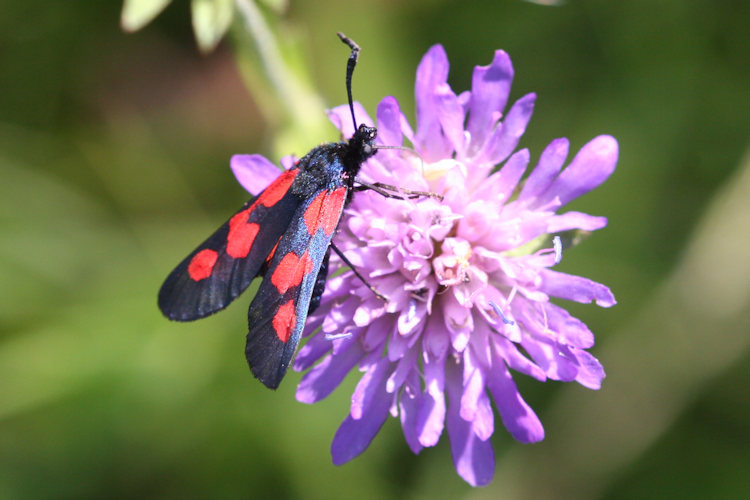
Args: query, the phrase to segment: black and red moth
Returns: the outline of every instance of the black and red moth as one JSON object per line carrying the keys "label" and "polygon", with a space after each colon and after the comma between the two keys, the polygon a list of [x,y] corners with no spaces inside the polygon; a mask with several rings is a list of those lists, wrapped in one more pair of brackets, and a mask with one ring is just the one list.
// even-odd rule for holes
{"label": "black and red moth", "polygon": [[205,317],[223,309],[245,290],[256,276],[264,277],[248,312],[249,329],[246,346],[246,357],[253,374],[269,388],[277,388],[290,365],[307,317],[318,305],[325,286],[331,242],[344,208],[351,197],[356,177],[364,161],[375,154],[376,128],[356,124],[351,95],[351,77],[358,58],[359,46],[339,32],[340,39],[351,48],[346,81],[349,104],[356,132],[348,141],[324,144],[312,150],[291,169],[284,172],[256,197],[248,202],[213,234],[181,262],[169,275],[160,289],[158,303],[163,314],[173,321],[191,321]]}

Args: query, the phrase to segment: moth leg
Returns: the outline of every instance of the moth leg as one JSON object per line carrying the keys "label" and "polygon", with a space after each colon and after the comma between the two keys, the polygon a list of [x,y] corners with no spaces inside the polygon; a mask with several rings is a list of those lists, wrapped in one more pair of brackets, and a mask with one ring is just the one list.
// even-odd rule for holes
{"label": "moth leg", "polygon": [[345,264],[349,266],[357,278],[371,290],[375,296],[382,300],[386,302],[388,301],[387,297],[381,294],[358,272],[356,268],[348,259],[344,254],[335,244],[331,243],[330,247],[339,257]]}
{"label": "moth leg", "polygon": [[413,199],[421,197],[428,197],[442,200],[443,196],[436,193],[424,191],[412,190],[379,182],[373,183],[372,184],[357,180],[359,185],[352,188],[355,191],[372,190],[387,198],[402,199]]}

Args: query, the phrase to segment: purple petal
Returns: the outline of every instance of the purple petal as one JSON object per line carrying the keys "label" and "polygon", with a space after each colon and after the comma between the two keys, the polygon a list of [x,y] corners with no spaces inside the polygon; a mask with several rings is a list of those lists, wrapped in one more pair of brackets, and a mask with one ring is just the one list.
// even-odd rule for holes
{"label": "purple petal", "polygon": [[386,389],[390,394],[400,389],[409,375],[418,371],[417,359],[418,349],[416,348],[411,348],[398,362],[398,364],[396,368],[387,380]]}
{"label": "purple petal", "polygon": [[368,351],[375,351],[388,339],[389,335],[388,335],[394,328],[394,323],[393,318],[389,315],[385,315],[373,320],[366,328],[362,341],[364,348]]}
{"label": "purple petal", "polygon": [[303,376],[296,393],[296,399],[301,402],[311,404],[321,400],[328,396],[341,382],[349,372],[360,360],[364,354],[364,350],[362,349],[358,340],[350,338],[340,341],[346,346],[334,355],[330,355]]}
{"label": "purple petal", "polygon": [[324,355],[332,349],[332,341],[325,339],[325,335],[321,333],[310,338],[300,350],[295,357],[293,364],[295,371],[301,371],[308,368]]}
{"label": "purple petal", "polygon": [[594,345],[594,335],[585,324],[578,319],[569,314],[566,310],[551,303],[545,305],[545,315],[548,323],[547,329],[558,333],[561,342],[583,349],[589,348]]}
{"label": "purple petal", "polygon": [[419,375],[416,371],[412,371],[409,376],[407,381],[404,386],[399,399],[399,408],[401,421],[405,439],[410,448],[413,453],[417,454],[421,451],[423,447],[418,438],[417,431],[417,417],[419,405],[419,390],[420,384]]}
{"label": "purple petal", "polygon": [[[475,366],[469,368],[470,348],[464,351],[464,380],[459,413],[462,419],[471,422],[476,417],[477,409],[477,402],[479,395],[484,389],[484,377],[479,367]],[[467,370],[471,372],[467,374]]]}
{"label": "purple petal", "polygon": [[387,377],[389,364],[386,360],[382,360],[364,376],[370,375],[366,390],[369,396],[363,399],[363,405],[359,414],[359,418],[355,418],[352,414],[348,415],[335,434],[331,447],[332,460],[335,465],[341,465],[361,454],[375,437],[389,415],[392,398],[385,390],[385,381]]}
{"label": "purple petal", "polygon": [[412,335],[411,334],[417,330],[422,330],[426,315],[426,307],[424,303],[412,298],[406,308],[402,310],[398,317],[397,324],[397,332],[401,335],[411,340]]}
{"label": "purple petal", "polygon": [[416,139],[415,135],[407,118],[402,114],[401,117],[401,130],[404,136],[412,145],[416,145]]}
{"label": "purple petal", "polygon": [[[373,323],[377,318],[382,317],[385,312],[385,304],[373,294],[371,298],[364,299],[356,310],[353,316],[354,324],[359,327],[363,327]],[[352,293],[357,293],[356,290],[366,289],[362,283],[362,286],[357,288],[352,288]],[[362,293],[372,293],[368,291]]]}
{"label": "purple petal", "polygon": [[575,380],[578,374],[578,363],[574,357],[563,354],[567,347],[550,339],[534,339],[526,337],[521,344],[538,365],[542,368],[550,379],[568,382]]}
{"label": "purple petal", "polygon": [[[483,246],[493,251],[498,252],[515,249],[536,238],[537,237],[547,233],[547,221],[550,215],[537,211],[527,211],[521,214],[517,217],[510,218],[507,208],[503,212],[504,220],[500,223],[493,226],[492,231],[487,234],[487,236],[480,241],[476,241],[475,244]],[[502,263],[506,264],[507,260]]]}
{"label": "purple petal", "polygon": [[402,358],[409,348],[409,338],[406,337],[400,334],[396,328],[391,333],[388,348],[387,356],[390,361],[396,361]]}
{"label": "purple petal", "polygon": [[507,202],[527,168],[530,157],[528,149],[523,149],[512,155],[499,171],[493,174],[484,180],[482,184],[475,194],[476,198],[481,198],[495,200],[503,203]]}
{"label": "purple petal", "polygon": [[447,82],[449,68],[449,64],[446,52],[442,45],[436,44],[430,48],[420,62],[417,71],[415,86],[415,97],[418,106],[424,106],[428,107],[432,106],[431,99],[426,102],[420,102],[424,96],[431,96],[436,88],[440,85]]}
{"label": "purple petal", "polygon": [[615,168],[618,157],[618,143],[612,136],[603,135],[595,138],[582,147],[569,166],[562,171],[542,197],[545,202],[557,197],[563,205],[597,187],[611,175]]}
{"label": "purple petal", "polygon": [[435,358],[424,356],[424,370],[425,386],[424,391],[419,397],[419,405],[417,417],[417,433],[420,444],[427,447],[434,446],[438,442],[444,427],[445,411],[444,378],[445,358]]}
{"label": "purple petal", "polygon": [[449,290],[442,303],[445,325],[450,334],[452,345],[457,352],[462,352],[468,341],[473,330],[473,316],[470,309],[465,306],[460,304],[453,291]]}
{"label": "purple petal", "polygon": [[[459,414],[462,419],[471,423],[476,434],[480,439],[485,440],[492,435],[494,428],[492,412],[489,406],[489,401],[486,397],[484,375],[480,367],[474,367],[468,379],[464,385]],[[464,356],[465,360],[470,357],[468,354],[471,350],[467,349]]]}
{"label": "purple petal", "polygon": [[592,231],[600,229],[607,225],[607,217],[592,216],[584,213],[576,212],[568,212],[563,214],[550,217],[549,220],[548,233],[555,233],[565,231],[572,229],[579,229],[587,231]]}
{"label": "purple petal", "polygon": [[[491,273],[498,270],[501,264],[500,263],[504,258],[503,254],[488,249],[484,247],[474,245],[473,247],[472,262],[474,262],[487,272]],[[493,301],[497,302],[496,298],[501,294],[493,292],[492,298],[488,296],[486,302]]]}
{"label": "purple petal", "polygon": [[394,97],[388,96],[381,100],[378,105],[376,114],[377,118],[378,136],[380,143],[391,146],[401,146],[403,142],[403,137],[401,129],[402,114],[398,102]]}
{"label": "purple petal", "polygon": [[254,154],[250,155],[234,155],[230,161],[230,166],[238,182],[250,193],[255,196],[261,192],[274,180],[280,175],[281,170],[262,155]]}
{"label": "purple petal", "polygon": [[441,45],[435,45],[428,50],[418,67],[415,88],[417,123],[416,145],[426,161],[435,161],[446,157],[450,150],[449,145],[443,138],[439,117],[439,112],[435,98],[435,92],[441,85],[446,83],[449,69],[448,59],[444,49]]}
{"label": "purple petal", "polygon": [[349,299],[342,303],[340,303],[333,307],[329,313],[324,319],[322,325],[322,332],[328,334],[333,334],[333,335],[342,333],[341,327],[350,324],[359,303],[355,298],[349,296]]}
{"label": "purple petal", "polygon": [[[481,194],[477,193],[474,200],[464,207],[463,216],[458,222],[457,229],[454,229],[456,237],[464,239],[470,242],[475,243],[486,236],[494,240],[496,234],[490,233],[497,221],[501,210],[501,205],[499,201],[494,199],[490,201],[483,199]],[[483,186],[484,187],[490,184],[497,185],[500,179],[490,177]],[[474,244],[473,249],[477,248]],[[494,197],[494,193],[490,193]]]}
{"label": "purple petal", "polygon": [[476,151],[480,149],[485,142],[488,135],[492,130],[506,105],[513,78],[513,67],[508,54],[499,49],[495,54],[492,63],[488,66],[479,66],[475,67],[472,79],[471,101],[466,129],[470,133],[472,149]]}
{"label": "purple petal", "polygon": [[519,196],[519,200],[525,200],[539,196],[547,190],[559,173],[568,155],[569,141],[565,138],[559,138],[551,142],[545,149],[540,157],[539,162],[528,177]]}
{"label": "purple petal", "polygon": [[494,338],[495,346],[493,353],[497,360],[495,363],[500,362],[501,357],[511,369],[543,382],[547,380],[545,372],[539,366],[522,354],[514,344],[504,338],[498,336]]}
{"label": "purple petal", "polygon": [[[492,333],[490,326],[487,322],[479,320],[475,322],[475,329],[472,336],[470,353],[475,364],[483,370],[487,370],[491,364],[491,357],[490,336]],[[477,305],[478,308],[482,306]]]}
{"label": "purple petal", "polygon": [[[354,127],[352,121],[350,109],[348,105],[341,105],[328,110],[329,118],[335,127],[341,131],[343,137],[348,138],[354,134]],[[355,115],[358,125],[363,124],[373,127],[373,122],[364,108],[359,102],[355,101],[353,104]]]}
{"label": "purple petal", "polygon": [[595,390],[600,389],[602,380],[605,376],[604,370],[600,362],[588,352],[580,350],[573,350],[574,353],[580,365],[578,376],[577,376],[575,380],[585,387]]}
{"label": "purple petal", "polygon": [[439,112],[438,115],[444,134],[451,143],[452,147],[457,153],[459,157],[463,156],[465,148],[466,138],[464,131],[464,111],[457,97],[448,84],[443,84],[436,89],[436,101]]}
{"label": "purple petal", "polygon": [[524,443],[531,443],[541,441],[544,437],[544,429],[536,414],[522,398],[507,368],[501,358],[496,358],[497,362],[493,367],[492,375],[487,382],[504,425],[511,435],[517,440]]}
{"label": "purple petal", "polygon": [[374,400],[381,396],[380,392],[385,390],[385,385],[388,375],[391,371],[392,364],[387,359],[379,358],[366,372],[359,381],[352,396],[351,408],[350,415],[356,420],[362,419],[365,416],[367,408],[372,405]]}
{"label": "purple petal", "polygon": [[[376,350],[374,351],[368,351],[365,355],[360,362],[360,371],[367,371],[371,369],[377,365],[382,359],[382,355],[381,350]],[[352,407],[349,411],[355,411],[354,404],[360,404],[362,400],[359,398],[355,387],[355,392],[352,396]],[[361,411],[361,408],[356,410],[357,411]]]}
{"label": "purple petal", "polygon": [[477,410],[475,419],[473,421],[473,429],[476,436],[483,441],[488,441],[494,432],[494,416],[491,403],[486,391],[484,389],[479,395],[477,402]]}
{"label": "purple petal", "polygon": [[609,288],[604,285],[582,277],[554,271],[548,269],[544,269],[539,272],[542,279],[540,290],[552,296],[575,301],[581,303],[590,303],[594,300],[600,307],[611,307],[617,303]]}
{"label": "purple petal", "polygon": [[447,423],[453,461],[458,474],[466,481],[473,486],[480,486],[488,484],[494,475],[495,461],[491,441],[479,439],[474,431],[472,424],[461,418],[460,413],[462,390],[461,377],[460,372],[453,370],[446,380],[446,388],[449,399],[449,405],[447,413]]}
{"label": "purple petal", "polygon": [[297,163],[299,159],[294,155],[288,155],[281,158],[280,163],[284,170],[289,170],[294,167]]}
{"label": "purple petal", "polygon": [[429,316],[423,337],[423,349],[426,355],[437,358],[443,358],[445,355],[449,346],[449,334],[445,327],[440,314],[433,314]]}
{"label": "purple petal", "polygon": [[533,112],[536,96],[534,93],[527,95],[516,101],[500,125],[494,130],[492,135],[485,145],[485,147],[480,155],[479,160],[493,165],[500,163],[514,151],[526,129],[528,123]]}

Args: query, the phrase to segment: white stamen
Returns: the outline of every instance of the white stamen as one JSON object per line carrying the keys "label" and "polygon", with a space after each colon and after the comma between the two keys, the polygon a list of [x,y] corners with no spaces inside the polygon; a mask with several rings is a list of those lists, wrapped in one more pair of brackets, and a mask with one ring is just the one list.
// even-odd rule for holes
{"label": "white stamen", "polygon": [[325,334],[324,337],[327,340],[331,341],[343,338],[347,338],[352,336],[352,332],[345,332],[347,333],[331,334]]}
{"label": "white stamen", "polygon": [[409,306],[407,312],[406,319],[409,324],[413,321],[417,314],[417,303],[415,299],[411,298],[409,302]]}
{"label": "white stamen", "polygon": [[562,259],[562,242],[560,236],[554,236],[553,241],[553,245],[555,256],[554,260],[555,264],[559,264]]}

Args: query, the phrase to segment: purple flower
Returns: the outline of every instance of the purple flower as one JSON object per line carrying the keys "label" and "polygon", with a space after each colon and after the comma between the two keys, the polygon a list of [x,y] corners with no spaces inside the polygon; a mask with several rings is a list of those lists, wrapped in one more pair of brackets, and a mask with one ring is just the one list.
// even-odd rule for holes
{"label": "purple flower", "polygon": [[[436,444],[446,429],[457,472],[473,486],[489,484],[495,471],[494,454],[490,440],[495,427],[492,400],[506,429],[520,442],[533,443],[545,437],[541,422],[516,389],[510,370],[541,380],[575,381],[588,388],[598,389],[605,374],[598,360],[586,351],[595,341],[586,325],[549,300],[554,297],[609,307],[616,301],[606,286],[551,269],[562,256],[556,233],[574,230],[592,231],[606,226],[606,219],[577,212],[557,213],[563,205],[603,183],[616,167],[618,144],[611,136],[598,136],[583,147],[564,170],[569,141],[557,138],[542,153],[537,164],[522,181],[531,157],[527,149],[515,150],[533,111],[535,94],[524,95],[503,115],[514,74],[507,53],[498,50],[491,65],[474,69],[471,91],[455,94],[447,83],[448,59],[440,45],[431,48],[420,63],[416,78],[417,128],[415,133],[392,96],[382,100],[377,109],[378,142],[383,145],[401,146],[405,137],[415,152],[383,148],[362,168],[361,179],[442,194],[443,200],[425,197],[406,201],[387,199],[371,191],[357,193],[346,210],[334,241],[354,265],[388,301],[379,300],[351,271],[332,276],[341,261],[331,256],[331,276],[319,307],[309,318],[304,334],[310,338],[295,358],[294,369],[306,372],[297,390],[297,400],[311,404],[328,396],[355,366],[363,373],[353,394],[350,411],[334,437],[331,450],[334,464],[342,464],[364,452],[389,415],[400,418],[406,441],[414,453]],[[268,169],[270,163],[259,157],[236,157],[232,164],[239,179],[251,192],[259,190],[234,163]],[[332,120],[348,138],[353,132],[348,107],[342,106],[331,111]],[[361,122],[373,124],[359,105],[355,111]]]}

